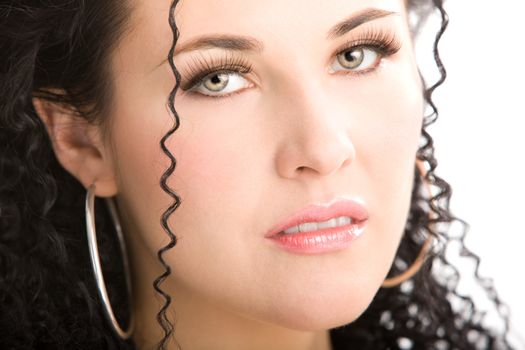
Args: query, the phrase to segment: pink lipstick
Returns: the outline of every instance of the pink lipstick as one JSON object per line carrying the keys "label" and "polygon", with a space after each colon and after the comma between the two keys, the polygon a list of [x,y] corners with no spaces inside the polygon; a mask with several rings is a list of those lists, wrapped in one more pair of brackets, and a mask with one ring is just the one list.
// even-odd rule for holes
{"label": "pink lipstick", "polygon": [[269,230],[265,237],[273,241],[280,247],[290,252],[300,254],[318,254],[338,251],[346,248],[364,232],[368,218],[368,212],[364,206],[356,201],[338,198],[330,204],[320,204],[310,205],[292,215]]}

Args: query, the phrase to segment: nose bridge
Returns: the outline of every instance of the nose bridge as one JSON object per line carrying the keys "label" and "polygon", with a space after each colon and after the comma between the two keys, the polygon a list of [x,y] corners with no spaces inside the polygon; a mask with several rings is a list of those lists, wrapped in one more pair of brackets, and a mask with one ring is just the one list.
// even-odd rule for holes
{"label": "nose bridge", "polygon": [[288,84],[283,85],[279,95],[279,103],[282,119],[281,125],[283,132],[282,142],[277,166],[282,176],[291,177],[303,172],[307,169],[322,175],[331,174],[341,167],[349,165],[355,157],[355,149],[349,134],[348,101],[341,101],[341,94],[331,94],[320,74],[314,74],[303,70],[290,79]]}

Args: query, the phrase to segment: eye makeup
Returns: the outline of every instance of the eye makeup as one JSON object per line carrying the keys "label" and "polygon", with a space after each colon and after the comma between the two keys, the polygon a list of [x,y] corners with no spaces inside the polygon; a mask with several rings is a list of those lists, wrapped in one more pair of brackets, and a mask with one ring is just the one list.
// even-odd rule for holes
{"label": "eye makeup", "polygon": [[335,56],[345,53],[347,51],[362,48],[368,48],[374,50],[382,58],[388,57],[398,52],[401,48],[401,43],[393,32],[376,29],[372,28],[360,35],[356,39],[352,39],[343,44],[343,45],[337,52]]}
{"label": "eye makeup", "polygon": [[181,89],[187,91],[198,84],[202,82],[203,79],[212,74],[218,74],[226,72],[232,72],[240,74],[248,74],[252,72],[252,67],[246,58],[241,55],[236,55],[230,53],[217,59],[212,57],[196,56],[193,57],[190,64],[188,64],[188,69],[181,74],[183,77],[188,76],[187,80],[183,80],[181,84]]}
{"label": "eye makeup", "polygon": [[336,57],[349,53],[358,51],[372,51],[376,57],[372,65],[363,69],[343,69],[333,73],[341,73],[348,76],[355,77],[364,76],[370,73],[379,73],[377,68],[383,59],[391,56],[398,52],[401,48],[401,43],[397,38],[395,34],[389,31],[386,31],[370,29],[362,35],[355,39],[350,40],[343,44],[342,48],[337,52]]}
{"label": "eye makeup", "polygon": [[[182,73],[183,80],[181,84],[181,89],[188,93],[199,95],[203,97],[220,98],[230,96],[243,90],[243,89],[227,94],[217,95],[210,95],[192,91],[206,80],[222,73],[242,75],[246,75],[251,73],[253,68],[248,59],[240,54],[230,52],[226,52],[221,56],[216,58],[211,55],[207,57],[201,54],[192,57],[187,67]],[[344,43],[332,56],[334,58],[346,52],[358,49],[368,49],[374,51],[378,56],[377,61],[372,68],[361,70],[345,70],[343,73],[356,76],[366,74],[376,69],[382,59],[393,55],[399,51],[402,46],[394,31],[377,28],[372,27],[357,34],[351,39]]]}

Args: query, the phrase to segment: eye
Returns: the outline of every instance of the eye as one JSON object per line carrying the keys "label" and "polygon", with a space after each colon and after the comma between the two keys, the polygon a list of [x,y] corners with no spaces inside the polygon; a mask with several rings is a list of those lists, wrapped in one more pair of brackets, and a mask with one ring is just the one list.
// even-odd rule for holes
{"label": "eye", "polygon": [[223,97],[238,92],[243,89],[253,85],[249,81],[242,77],[240,73],[235,71],[224,71],[220,72],[214,72],[206,76],[190,90],[207,96],[216,97]]}
{"label": "eye", "polygon": [[358,47],[351,48],[337,54],[336,58],[334,62],[331,67],[334,71],[345,70],[351,70],[357,72],[362,72],[367,71],[374,68],[378,65],[380,60],[382,56],[378,51],[369,47],[362,46]]}

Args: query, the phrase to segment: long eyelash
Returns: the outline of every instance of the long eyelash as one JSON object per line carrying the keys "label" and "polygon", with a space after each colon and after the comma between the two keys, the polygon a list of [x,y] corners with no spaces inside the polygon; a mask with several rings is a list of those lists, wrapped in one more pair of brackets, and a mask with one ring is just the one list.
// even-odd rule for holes
{"label": "long eyelash", "polygon": [[358,37],[349,41],[335,54],[338,55],[348,50],[363,47],[372,47],[383,57],[391,56],[400,50],[402,46],[396,35],[392,32],[374,28],[371,28],[358,35]]}
{"label": "long eyelash", "polygon": [[[188,91],[202,81],[204,78],[213,73],[218,74],[224,72],[235,72],[243,74],[248,74],[252,72],[252,66],[245,57],[231,55],[223,56],[217,60],[212,57],[207,58],[203,56],[192,57],[191,62],[182,75],[191,77],[187,81],[182,83],[180,88],[184,91]],[[348,50],[363,47],[372,47],[380,54],[382,58],[393,55],[401,49],[401,43],[393,32],[386,31],[379,29],[372,28],[359,34],[357,38],[349,41],[335,54],[338,55]],[[351,74],[356,75],[367,74],[370,70],[352,72]],[[235,94],[235,92],[230,94],[218,96],[207,96],[205,97],[222,98]]]}
{"label": "long eyelash", "polygon": [[202,56],[192,58],[187,70],[184,71],[183,76],[188,76],[192,77],[181,85],[181,89],[185,91],[189,90],[207,76],[212,73],[230,72],[233,71],[244,74],[249,74],[252,70],[252,66],[245,57],[232,55],[224,56],[216,60],[210,57],[208,59]]}

